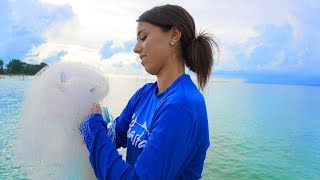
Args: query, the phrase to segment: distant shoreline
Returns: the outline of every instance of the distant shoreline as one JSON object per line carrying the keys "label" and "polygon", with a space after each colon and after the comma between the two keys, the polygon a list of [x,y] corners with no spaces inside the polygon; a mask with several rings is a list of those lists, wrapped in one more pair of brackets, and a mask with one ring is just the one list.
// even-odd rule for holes
{"label": "distant shoreline", "polygon": [[244,78],[216,78],[214,77],[210,79],[210,82],[228,82],[241,83],[245,83],[248,81]]}
{"label": "distant shoreline", "polygon": [[0,77],[14,77],[19,76],[17,77],[22,76],[36,76],[34,75],[19,74],[9,74],[11,75],[4,74],[0,74]]}
{"label": "distant shoreline", "polygon": [[[310,86],[320,86],[320,83],[314,82],[309,82],[307,79],[305,82],[299,81],[301,82],[279,81],[280,82],[269,80],[263,80],[261,81],[248,78],[236,77],[224,77],[218,76],[220,77],[211,77],[208,82],[215,83],[239,83],[268,84],[289,85]],[[110,74],[104,73],[103,75],[108,79],[115,79],[119,78],[124,79],[136,79],[137,83],[138,82],[152,83],[156,81],[156,76],[148,75],[124,75]],[[0,79],[19,78],[28,78],[28,79],[33,77],[37,75],[26,75],[18,74],[6,75],[0,74]],[[193,80],[196,85],[197,82],[196,77],[192,75],[190,75],[191,79]]]}
{"label": "distant shoreline", "polygon": [[[145,76],[141,75],[120,75],[108,74],[104,74],[109,78],[125,78],[129,79],[146,80],[155,80],[156,82],[156,76],[146,75]],[[244,78],[237,78],[219,77],[211,77],[209,81],[210,82],[229,82],[240,83],[244,83],[248,81]],[[190,75],[191,79],[194,81],[196,81],[196,77]]]}
{"label": "distant shoreline", "polygon": [[[148,75],[144,76],[140,75],[136,76],[137,75],[118,75],[110,74],[106,74],[104,75],[108,78],[125,78],[129,79],[146,80],[155,80],[156,82],[156,77],[154,76]],[[210,82],[221,82],[225,83],[226,82],[241,83],[245,83],[246,81],[246,79],[242,78],[233,78],[211,77],[209,81]],[[15,74],[13,75],[0,75],[0,78],[21,77],[32,77],[36,75],[29,75]],[[196,81],[196,77],[192,77],[191,75],[192,80],[195,81]]]}
{"label": "distant shoreline", "polygon": [[22,75],[18,74],[10,75],[5,75],[1,74],[0,77],[0,79],[4,79],[18,77],[24,78],[25,77],[32,77],[35,75]]}

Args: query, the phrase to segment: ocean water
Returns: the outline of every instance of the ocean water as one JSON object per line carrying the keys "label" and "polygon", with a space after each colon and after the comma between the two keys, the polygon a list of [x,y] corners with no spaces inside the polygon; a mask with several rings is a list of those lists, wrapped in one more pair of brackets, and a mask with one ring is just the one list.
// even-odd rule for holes
{"label": "ocean water", "polygon": [[[204,92],[208,110],[211,146],[208,151],[203,173],[203,179],[320,179],[320,86],[279,85],[231,82],[210,82],[208,87]],[[26,173],[22,171],[21,167],[13,162],[13,152],[15,141],[18,131],[24,97],[31,78],[13,77],[0,78],[0,179],[26,179]],[[110,86],[111,94],[115,92],[122,94],[120,101],[116,101],[118,105],[112,104],[111,109],[115,114],[119,113],[134,90],[147,81],[143,79],[133,78],[129,79],[117,79],[117,83]],[[118,88],[124,86],[129,88]]]}
{"label": "ocean water", "polygon": [[211,83],[206,98],[209,116],[211,145],[205,162],[204,179],[315,179],[320,179],[320,86],[306,86],[284,85],[241,83]]}

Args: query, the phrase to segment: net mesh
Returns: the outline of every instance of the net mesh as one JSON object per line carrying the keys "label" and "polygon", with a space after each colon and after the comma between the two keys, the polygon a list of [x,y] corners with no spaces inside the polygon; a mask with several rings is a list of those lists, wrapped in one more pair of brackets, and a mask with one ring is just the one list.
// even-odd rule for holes
{"label": "net mesh", "polygon": [[[22,124],[20,133],[17,139],[16,158],[18,162],[27,172],[30,179],[95,179],[95,177],[88,159],[89,155],[80,133],[79,128],[80,124],[90,112],[92,104],[101,103],[107,95],[109,90],[107,78],[97,69],[85,64],[73,62],[58,62],[47,67],[40,71],[32,81],[26,96],[22,116]],[[114,137],[113,131],[111,131],[110,137]]]}

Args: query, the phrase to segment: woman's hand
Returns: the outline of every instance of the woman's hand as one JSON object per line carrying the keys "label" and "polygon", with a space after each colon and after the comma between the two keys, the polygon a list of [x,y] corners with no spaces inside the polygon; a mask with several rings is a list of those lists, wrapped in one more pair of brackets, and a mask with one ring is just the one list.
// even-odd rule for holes
{"label": "woman's hand", "polygon": [[91,108],[91,113],[94,114],[102,114],[102,109],[100,105],[101,104],[93,104]]}
{"label": "woman's hand", "polygon": [[91,131],[89,127],[89,121],[93,116],[93,114],[101,114],[102,116],[102,110],[100,105],[95,103],[91,105],[90,113],[80,124],[80,131],[83,136],[83,144],[86,143],[89,150],[91,147],[91,143],[90,145],[91,139],[90,141],[91,137],[90,135]]}

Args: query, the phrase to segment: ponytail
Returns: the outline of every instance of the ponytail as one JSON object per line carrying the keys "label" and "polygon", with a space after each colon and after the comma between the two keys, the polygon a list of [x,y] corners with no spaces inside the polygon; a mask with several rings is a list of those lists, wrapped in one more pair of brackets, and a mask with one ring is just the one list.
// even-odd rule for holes
{"label": "ponytail", "polygon": [[215,42],[210,34],[204,33],[203,31],[199,33],[198,37],[194,38],[186,47],[184,54],[184,58],[186,62],[186,66],[192,71],[196,73],[199,88],[202,90],[204,89],[210,77],[213,64],[214,61],[213,56],[213,49],[212,45],[214,45],[219,50],[217,43]]}

